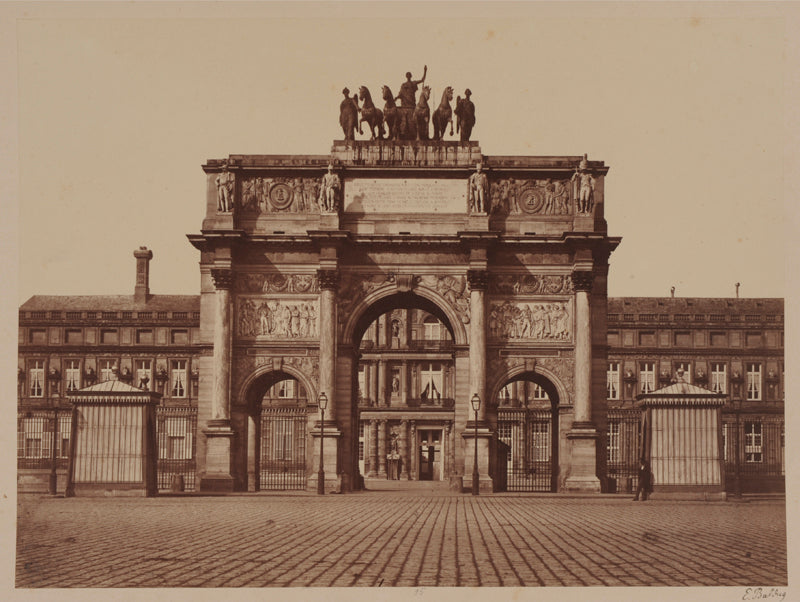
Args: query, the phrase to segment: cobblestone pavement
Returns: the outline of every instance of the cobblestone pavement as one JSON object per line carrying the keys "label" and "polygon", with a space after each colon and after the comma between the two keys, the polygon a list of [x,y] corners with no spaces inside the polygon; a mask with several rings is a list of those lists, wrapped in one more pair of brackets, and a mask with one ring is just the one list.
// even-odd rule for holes
{"label": "cobblestone pavement", "polygon": [[66,499],[32,495],[20,496],[18,512],[16,587],[57,587],[418,586],[626,586],[787,585],[785,502],[719,503],[650,501],[644,504],[609,496],[588,499],[557,496],[394,495],[390,492],[367,492],[341,496],[261,495],[217,497],[101,498]]}

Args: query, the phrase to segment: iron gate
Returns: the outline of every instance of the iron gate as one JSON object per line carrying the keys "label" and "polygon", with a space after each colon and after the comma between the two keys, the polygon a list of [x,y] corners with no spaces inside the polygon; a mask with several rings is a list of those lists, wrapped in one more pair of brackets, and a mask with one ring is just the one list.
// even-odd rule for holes
{"label": "iron gate", "polygon": [[259,489],[264,490],[304,490],[307,484],[306,469],[307,418],[304,410],[295,408],[264,408],[261,412]]}
{"label": "iron gate", "polygon": [[777,414],[766,414],[749,415],[743,412],[737,416],[738,411],[723,412],[723,455],[725,462],[725,478],[726,492],[735,492],[738,482],[739,490],[746,493],[759,492],[785,492],[785,447],[784,416]]}
{"label": "iron gate", "polygon": [[554,462],[553,449],[553,423],[551,410],[547,409],[526,410],[522,409],[501,409],[498,416],[499,438],[509,446],[506,474],[507,491],[528,492],[554,492],[553,471]]}
{"label": "iron gate", "polygon": [[174,480],[178,476],[183,482],[183,488],[187,491],[194,491],[196,483],[196,450],[197,408],[183,407],[157,407],[156,412],[156,426],[158,446],[157,479],[159,489],[171,489]]}

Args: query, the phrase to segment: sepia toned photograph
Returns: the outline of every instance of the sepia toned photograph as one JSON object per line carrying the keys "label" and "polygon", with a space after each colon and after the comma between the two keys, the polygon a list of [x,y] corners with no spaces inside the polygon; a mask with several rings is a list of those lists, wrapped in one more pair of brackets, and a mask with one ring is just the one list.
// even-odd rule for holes
{"label": "sepia toned photograph", "polygon": [[1,182],[14,216],[3,226],[5,393],[17,402],[16,438],[7,424],[3,500],[8,598],[202,596],[291,597],[338,597],[382,596],[622,599],[791,600],[791,429],[786,409],[787,363],[797,209],[787,209],[793,193],[797,5],[793,3],[506,2],[98,3],[63,2],[1,6],[7,78],[8,173]]}

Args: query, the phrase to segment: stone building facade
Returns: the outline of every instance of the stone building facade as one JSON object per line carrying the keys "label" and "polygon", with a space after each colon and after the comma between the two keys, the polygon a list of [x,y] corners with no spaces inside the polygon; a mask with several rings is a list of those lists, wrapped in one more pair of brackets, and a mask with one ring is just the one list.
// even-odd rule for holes
{"label": "stone building facade", "polygon": [[[220,491],[317,488],[321,447],[326,489],[356,490],[376,479],[443,481],[469,489],[477,445],[479,485],[483,491],[622,491],[633,487],[641,433],[637,397],[671,383],[680,368],[694,384],[728,395],[722,432],[729,490],[734,477],[742,490],[775,490],[783,487],[783,302],[779,299],[607,298],[608,258],[621,239],[609,237],[603,215],[605,164],[579,157],[485,157],[476,143],[336,142],[329,156],[232,156],[206,163],[206,215],[199,232],[188,239],[200,251],[201,295],[150,295],[148,249],[137,249],[134,295],[33,297],[20,307],[18,386],[18,463],[21,487],[42,485],[53,453],[61,472],[69,449],[69,420],[52,412],[68,392],[113,378],[163,394],[159,418],[159,487],[167,488],[176,474],[185,476],[188,489]],[[319,403],[324,393],[327,403],[322,424]],[[480,398],[477,420],[470,400]]]}

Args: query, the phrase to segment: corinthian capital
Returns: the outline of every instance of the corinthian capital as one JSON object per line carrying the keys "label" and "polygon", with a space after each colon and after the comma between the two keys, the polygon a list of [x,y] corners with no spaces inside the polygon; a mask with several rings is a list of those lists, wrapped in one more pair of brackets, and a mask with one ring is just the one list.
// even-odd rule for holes
{"label": "corinthian capital", "polygon": [[473,290],[487,290],[489,282],[489,272],[486,270],[475,270],[471,269],[467,271],[467,277],[470,289]]}
{"label": "corinthian capital", "polygon": [[586,270],[572,272],[572,278],[573,286],[576,291],[587,292],[591,292],[593,280],[593,272]]}
{"label": "corinthian capital", "polygon": [[336,290],[339,284],[339,271],[335,269],[318,269],[317,274],[319,285],[321,289]]}
{"label": "corinthian capital", "polygon": [[213,268],[211,271],[212,278],[217,289],[224,289],[229,290],[233,287],[234,275],[232,270],[225,268]]}

